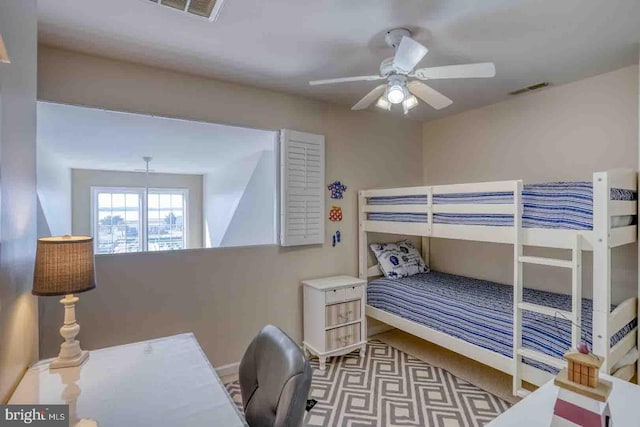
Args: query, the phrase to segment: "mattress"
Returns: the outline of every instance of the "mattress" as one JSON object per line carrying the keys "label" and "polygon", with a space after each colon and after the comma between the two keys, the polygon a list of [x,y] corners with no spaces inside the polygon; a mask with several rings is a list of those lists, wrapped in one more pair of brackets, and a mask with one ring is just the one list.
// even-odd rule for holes
{"label": "mattress", "polygon": [[[367,285],[367,304],[374,307],[508,357],[512,357],[513,307],[512,286],[438,272],[430,272],[399,279],[380,278]],[[559,358],[571,347],[571,323],[559,316],[554,317],[531,312],[523,312],[523,346]],[[524,288],[524,301],[571,311],[571,296]],[[592,299],[582,299],[582,325],[583,339],[592,344]],[[612,337],[610,344],[614,345],[636,326],[637,319],[625,326]],[[532,360],[524,360],[528,364],[555,374],[557,369]]]}
{"label": "mattress", "polygon": [[[593,193],[592,182],[559,182],[525,185],[522,192],[523,206],[522,226],[526,228],[575,229],[593,229]],[[513,226],[513,216],[509,214],[471,214],[437,213],[433,215],[433,223],[496,226]],[[506,204],[513,203],[513,192],[491,192],[489,193],[469,193],[434,195],[433,204]],[[396,213],[378,212],[368,214],[368,220],[383,221],[425,223],[429,220],[426,213]],[[368,199],[368,205],[396,205],[427,204],[427,196],[393,196],[391,197],[372,197]],[[620,189],[611,189],[610,196],[611,200],[636,200],[638,195],[635,191]],[[632,225],[634,216],[613,217],[612,227]]]}

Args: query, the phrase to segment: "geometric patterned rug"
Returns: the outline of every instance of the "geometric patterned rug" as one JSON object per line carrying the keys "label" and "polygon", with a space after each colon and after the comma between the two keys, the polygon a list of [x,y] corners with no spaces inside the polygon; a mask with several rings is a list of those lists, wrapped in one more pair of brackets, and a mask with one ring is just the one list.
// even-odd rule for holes
{"label": "geometric patterned rug", "polygon": [[[467,427],[484,426],[510,407],[509,403],[469,383],[454,376],[447,371],[433,366],[377,340],[368,341],[365,357],[361,358],[355,353],[329,359],[325,373],[319,370],[317,358],[310,359],[314,369],[310,397],[318,401],[314,408],[305,415],[305,426],[420,426]],[[237,381],[225,385],[241,411],[242,403],[239,385]]]}

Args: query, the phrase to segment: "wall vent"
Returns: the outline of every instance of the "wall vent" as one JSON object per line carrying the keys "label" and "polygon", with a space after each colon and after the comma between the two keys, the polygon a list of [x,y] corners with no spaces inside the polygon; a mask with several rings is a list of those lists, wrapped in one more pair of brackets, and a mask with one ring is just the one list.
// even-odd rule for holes
{"label": "wall vent", "polygon": [[153,3],[171,8],[176,10],[207,19],[214,22],[217,18],[222,7],[224,0],[146,0]]}
{"label": "wall vent", "polygon": [[541,83],[535,84],[527,87],[509,92],[509,95],[518,95],[530,92],[539,90],[547,87],[550,86],[550,82],[543,82]]}

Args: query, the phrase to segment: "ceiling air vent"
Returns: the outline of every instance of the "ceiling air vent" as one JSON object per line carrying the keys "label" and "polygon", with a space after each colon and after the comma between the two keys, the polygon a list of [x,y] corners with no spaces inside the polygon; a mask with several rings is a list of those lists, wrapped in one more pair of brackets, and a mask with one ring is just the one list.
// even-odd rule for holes
{"label": "ceiling air vent", "polygon": [[208,20],[215,21],[220,11],[224,0],[147,0],[156,4],[169,7],[173,9],[208,19]]}
{"label": "ceiling air vent", "polygon": [[550,86],[550,82],[544,82],[536,84],[527,87],[510,92],[509,91],[509,95],[518,95],[530,92],[539,90],[547,87]]}

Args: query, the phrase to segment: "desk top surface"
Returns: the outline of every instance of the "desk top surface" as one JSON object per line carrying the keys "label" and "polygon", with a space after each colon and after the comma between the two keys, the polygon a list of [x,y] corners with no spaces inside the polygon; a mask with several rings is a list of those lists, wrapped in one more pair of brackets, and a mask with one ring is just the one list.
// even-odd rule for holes
{"label": "desk top surface", "polygon": [[[488,427],[546,427],[550,425],[554,407],[559,388],[550,381],[505,412],[490,423]],[[609,399],[611,418],[614,426],[640,427],[640,386],[605,375],[600,376],[605,379],[612,382],[613,386]]]}
{"label": "desk top surface", "polygon": [[152,425],[157,427],[168,426],[213,426],[238,427],[246,425],[215,371],[204,354],[193,334],[188,333],[169,337],[91,351],[88,360],[79,367],[50,370],[48,366],[49,360],[40,361],[28,370],[10,400],[9,404],[70,404],[70,425],[85,418],[96,420],[98,427]]}

